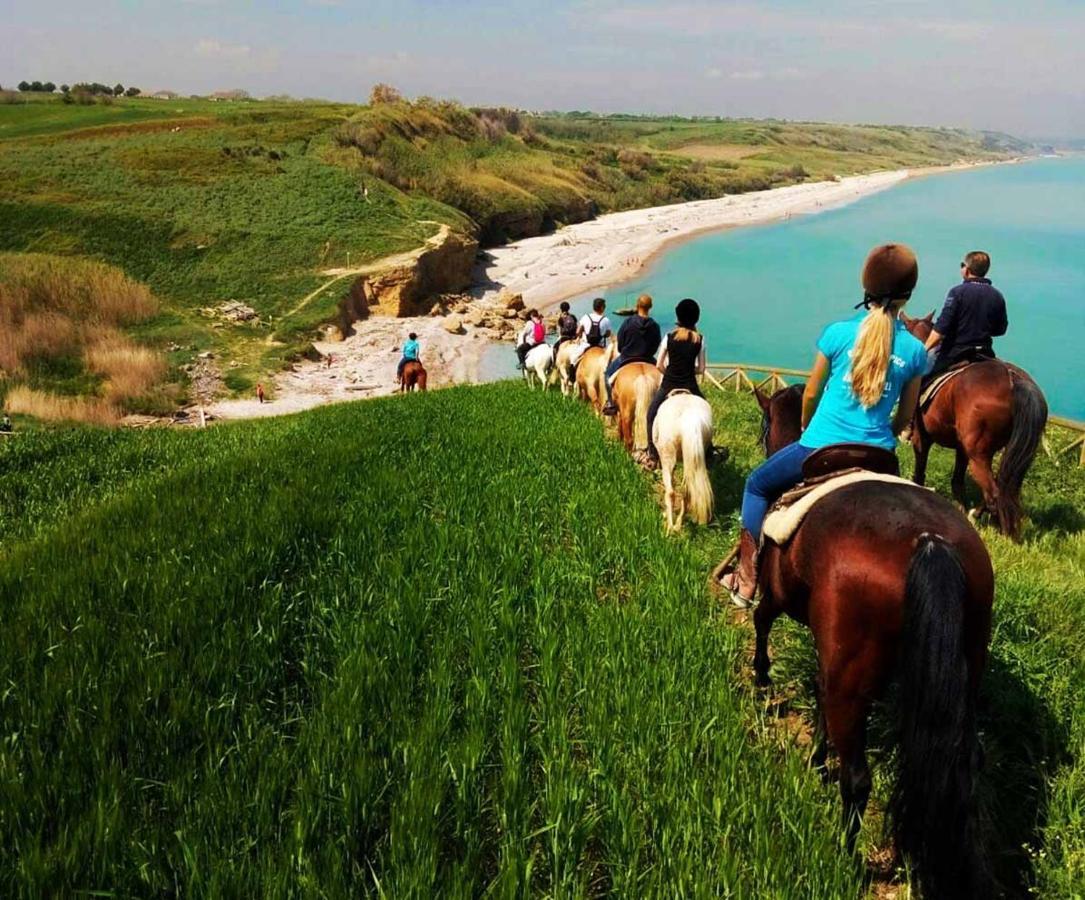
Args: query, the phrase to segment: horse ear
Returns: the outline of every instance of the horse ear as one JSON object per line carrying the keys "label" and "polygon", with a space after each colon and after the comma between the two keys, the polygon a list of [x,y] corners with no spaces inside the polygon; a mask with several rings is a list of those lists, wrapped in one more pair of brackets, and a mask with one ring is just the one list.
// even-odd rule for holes
{"label": "horse ear", "polygon": [[770,398],[764,395],[760,390],[761,389],[755,387],[754,392],[755,397],[759,405],[763,411],[768,412],[770,404]]}
{"label": "horse ear", "polygon": [[932,309],[924,318],[923,320],[929,323],[933,323],[936,311]]}

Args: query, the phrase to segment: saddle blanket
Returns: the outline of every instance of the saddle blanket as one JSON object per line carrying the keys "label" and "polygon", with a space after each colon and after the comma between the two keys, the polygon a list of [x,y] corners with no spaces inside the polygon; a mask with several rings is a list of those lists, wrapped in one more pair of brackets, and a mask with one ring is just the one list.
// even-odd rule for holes
{"label": "saddle blanket", "polygon": [[919,409],[925,409],[944,385],[971,365],[971,361],[956,364],[934,378],[921,392],[919,400]]}
{"label": "saddle blanket", "polygon": [[785,544],[799,527],[807,514],[819,501],[836,490],[859,482],[874,481],[901,484],[921,490],[930,490],[904,478],[859,470],[834,477],[819,484],[807,491],[800,490],[794,493],[801,494],[794,502],[786,504],[788,494],[783,498],[786,505],[779,505],[771,510],[763,524],[763,537],[779,545]]}

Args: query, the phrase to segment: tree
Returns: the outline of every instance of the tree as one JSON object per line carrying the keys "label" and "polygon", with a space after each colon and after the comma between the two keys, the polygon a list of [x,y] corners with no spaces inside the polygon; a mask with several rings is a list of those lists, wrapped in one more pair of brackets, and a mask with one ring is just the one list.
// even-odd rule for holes
{"label": "tree", "polygon": [[123,95],[125,90],[123,84],[117,83],[112,90],[112,94],[115,96],[119,96]]}
{"label": "tree", "polygon": [[18,90],[22,92],[27,92],[31,90],[31,86],[26,80],[19,82],[18,86]]}
{"label": "tree", "polygon": [[369,100],[370,105],[376,105],[388,103],[395,103],[403,100],[403,95],[399,90],[392,86],[385,83],[378,83],[372,88]]}
{"label": "tree", "polygon": [[52,81],[48,81],[43,84],[43,90],[48,93],[52,93],[56,90],[56,86]]}
{"label": "tree", "polygon": [[142,91],[137,87],[131,86],[125,92],[126,97],[134,97],[138,96]]}
{"label": "tree", "polygon": [[31,82],[30,89],[31,92],[43,92],[43,86],[41,82],[36,80]]}
{"label": "tree", "polygon": [[64,94],[68,94],[70,91],[70,86],[66,84],[62,84],[60,87],[60,91]]}

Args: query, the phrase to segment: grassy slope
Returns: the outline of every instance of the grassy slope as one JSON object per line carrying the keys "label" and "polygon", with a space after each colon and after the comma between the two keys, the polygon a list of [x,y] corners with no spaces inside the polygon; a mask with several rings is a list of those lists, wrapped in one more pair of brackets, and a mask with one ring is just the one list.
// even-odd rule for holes
{"label": "grassy slope", "polygon": [[[377,884],[390,894],[477,891],[587,893],[851,897],[863,891],[835,842],[837,796],[803,768],[803,751],[746,687],[748,633],[717,615],[703,576],[732,538],[742,477],[757,460],[755,406],[749,398],[716,397],[717,439],[732,447],[733,459],[713,472],[722,519],[686,538],[665,541],[651,488],[581,406],[503,385],[341,406],[287,419],[190,432],[43,432],[0,443],[0,662],[3,667],[0,829],[11,856],[5,879],[55,890],[64,885],[152,893],[176,883],[184,894],[318,892],[340,895]],[[1085,885],[1081,786],[1085,773],[1085,668],[1077,649],[1085,624],[1084,472],[1054,468],[1043,460],[1027,499],[1036,521],[1022,548],[987,533],[999,576],[997,627],[984,719],[990,793],[1004,855],[1030,842],[1042,896],[1072,896]],[[774,633],[778,694],[796,711],[809,708],[810,649],[801,629],[784,625]],[[885,742],[876,736],[877,796],[884,796]],[[934,480],[945,489],[946,459],[939,457]],[[1003,859],[1018,878],[1024,860]]]}
{"label": "grassy slope", "polygon": [[[298,316],[283,316],[321,282],[324,268],[368,261],[417,246],[442,222],[496,238],[531,233],[545,226],[584,217],[592,204],[603,211],[694,199],[794,182],[805,172],[815,176],[998,155],[975,136],[943,130],[868,128],[780,123],[527,119],[511,134],[501,129],[482,138],[478,118],[454,104],[417,103],[364,107],[319,103],[172,101],[120,98],[111,105],[65,106],[56,98],[36,97],[33,102],[0,106],[0,250],[94,257],[144,281],[164,303],[163,315],[136,333],[146,341],[184,345],[171,361],[178,365],[211,347],[232,367],[230,385],[239,390],[303,346],[317,324],[330,318],[340,294],[330,290]],[[259,326],[212,322],[198,310],[236,299],[255,307],[264,321]],[[681,154],[689,143],[750,145],[754,155],[738,161],[694,161]]]}

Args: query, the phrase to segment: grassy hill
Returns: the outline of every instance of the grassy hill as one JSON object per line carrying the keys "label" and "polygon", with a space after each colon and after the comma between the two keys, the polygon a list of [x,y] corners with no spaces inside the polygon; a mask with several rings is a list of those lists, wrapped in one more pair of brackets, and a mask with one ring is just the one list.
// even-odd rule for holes
{"label": "grassy hill", "polygon": [[[676,539],[665,539],[654,488],[582,405],[501,384],[339,406],[278,420],[193,431],[39,430],[0,443],[0,837],[4,894],[60,894],[76,889],[145,895],[434,895],[547,895],[859,897],[869,889],[839,845],[837,792],[805,768],[811,650],[801,628],[774,630],[776,691],[766,699],[749,687],[750,634],[744,619],[722,612],[705,587],[706,573],[734,538],[741,480],[758,458],[756,406],[748,396],[715,395],[716,438],[733,456],[713,471],[720,520]],[[1033,520],[1020,547],[985,531],[998,573],[996,628],[982,723],[993,845],[1004,877],[1048,897],[1071,897],[1085,889],[1085,667],[1078,649],[1085,626],[1085,473],[1040,460],[1025,497]],[[875,797],[884,801],[891,744],[874,727]],[[863,835],[866,849],[879,842],[876,813]],[[935,483],[946,490],[945,455],[935,459]]]}
{"label": "grassy hill", "polygon": [[[468,110],[454,103],[426,100],[359,106],[316,102],[117,99],[106,105],[68,105],[44,96],[0,105],[0,252],[88,259],[114,266],[156,296],[160,314],[129,331],[134,337],[165,352],[175,368],[210,348],[228,365],[227,387],[241,391],[303,349],[317,323],[331,319],[340,295],[330,290],[297,314],[298,302],[325,281],[324,269],[368,262],[419,246],[445,224],[490,243],[532,234],[603,211],[689,200],[874,169],[995,158],[1022,150],[1012,139],[945,129],[891,128],[746,121],[534,116],[503,110]],[[240,324],[204,314],[230,300],[250,305],[260,318]],[[69,393],[76,379],[49,379],[39,372],[19,377],[33,388]]]}

